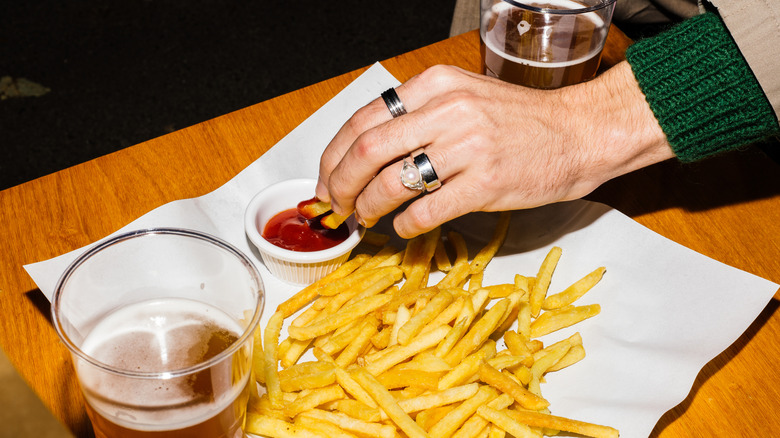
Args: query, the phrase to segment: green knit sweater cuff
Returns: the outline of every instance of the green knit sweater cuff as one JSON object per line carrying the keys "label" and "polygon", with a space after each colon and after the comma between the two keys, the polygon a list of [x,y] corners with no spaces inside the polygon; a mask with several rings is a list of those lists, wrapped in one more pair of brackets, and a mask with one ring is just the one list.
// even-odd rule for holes
{"label": "green knit sweater cuff", "polygon": [[721,20],[715,13],[705,13],[688,20],[654,37],[638,41],[627,50],[626,57],[647,100],[675,153],[681,161],[693,161],[755,142],[780,133],[780,126],[772,108],[756,79]]}

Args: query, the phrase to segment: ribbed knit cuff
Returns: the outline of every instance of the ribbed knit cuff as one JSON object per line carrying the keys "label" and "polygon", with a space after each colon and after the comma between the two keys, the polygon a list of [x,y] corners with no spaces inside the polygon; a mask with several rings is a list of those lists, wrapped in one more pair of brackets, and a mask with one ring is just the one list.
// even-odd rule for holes
{"label": "ribbed knit cuff", "polygon": [[627,50],[626,57],[647,100],[675,153],[681,161],[693,161],[755,142],[780,133],[778,121],[763,91],[722,21],[716,14],[708,12],[690,19],[654,37],[638,41]]}

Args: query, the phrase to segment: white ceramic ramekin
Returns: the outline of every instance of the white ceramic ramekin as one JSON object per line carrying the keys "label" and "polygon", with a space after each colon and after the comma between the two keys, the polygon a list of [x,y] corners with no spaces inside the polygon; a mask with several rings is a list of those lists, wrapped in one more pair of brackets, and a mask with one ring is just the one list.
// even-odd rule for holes
{"label": "white ceramic ramekin", "polygon": [[299,202],[315,197],[316,179],[291,179],[274,184],[262,190],[249,203],[244,216],[245,230],[248,237],[258,250],[265,265],[274,276],[286,282],[301,285],[309,284],[323,277],[337,268],[348,259],[353,249],[360,241],[365,231],[352,216],[346,221],[350,231],[348,238],[337,246],[325,250],[308,252],[287,250],[272,244],[262,237],[262,231],[269,220],[278,213],[291,208],[296,208]]}

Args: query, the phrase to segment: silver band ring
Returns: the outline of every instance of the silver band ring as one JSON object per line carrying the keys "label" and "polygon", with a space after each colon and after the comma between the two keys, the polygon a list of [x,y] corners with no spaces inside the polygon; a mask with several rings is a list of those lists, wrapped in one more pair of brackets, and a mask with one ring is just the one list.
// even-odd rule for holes
{"label": "silver band ring", "polygon": [[393,118],[398,117],[407,113],[407,112],[402,102],[396,92],[394,88],[390,88],[382,93],[381,95],[391,114]]}
{"label": "silver band ring", "polygon": [[406,187],[412,190],[427,192],[432,192],[439,188],[441,184],[431,163],[427,155],[421,149],[414,152],[407,158],[403,159],[403,166],[400,174],[402,183]]}
{"label": "silver band ring", "polygon": [[413,157],[414,164],[419,170],[422,182],[423,182],[426,192],[432,192],[442,186],[429,158],[424,152],[420,152],[419,154]]}

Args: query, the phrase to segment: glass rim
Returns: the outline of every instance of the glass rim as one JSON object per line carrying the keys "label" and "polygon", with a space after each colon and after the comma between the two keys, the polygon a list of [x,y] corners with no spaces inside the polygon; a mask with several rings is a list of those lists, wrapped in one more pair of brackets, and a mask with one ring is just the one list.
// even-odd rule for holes
{"label": "glass rim", "polygon": [[[246,255],[233,245],[215,236],[195,230],[182,228],[166,228],[151,228],[135,230],[118,235],[98,243],[79,256],[70,264],[59,278],[55,288],[51,302],[51,316],[54,327],[61,340],[72,353],[93,366],[116,375],[145,379],[167,379],[189,375],[211,367],[233,354],[253,337],[265,305],[265,293],[262,278],[253,263]],[[257,287],[257,305],[250,321],[237,340],[227,348],[211,358],[195,365],[168,371],[133,371],[115,367],[95,359],[79,348],[64,331],[62,321],[57,312],[65,285],[76,269],[102,250],[116,244],[133,239],[152,235],[169,235],[194,238],[214,245],[238,258],[241,263],[245,265]]]}
{"label": "glass rim", "polygon": [[542,8],[530,5],[524,4],[516,0],[501,0],[504,2],[520,8],[534,12],[551,14],[556,15],[572,15],[598,11],[613,4],[618,0],[600,0],[598,4],[592,6],[588,6],[580,8],[566,9],[562,9]]}

